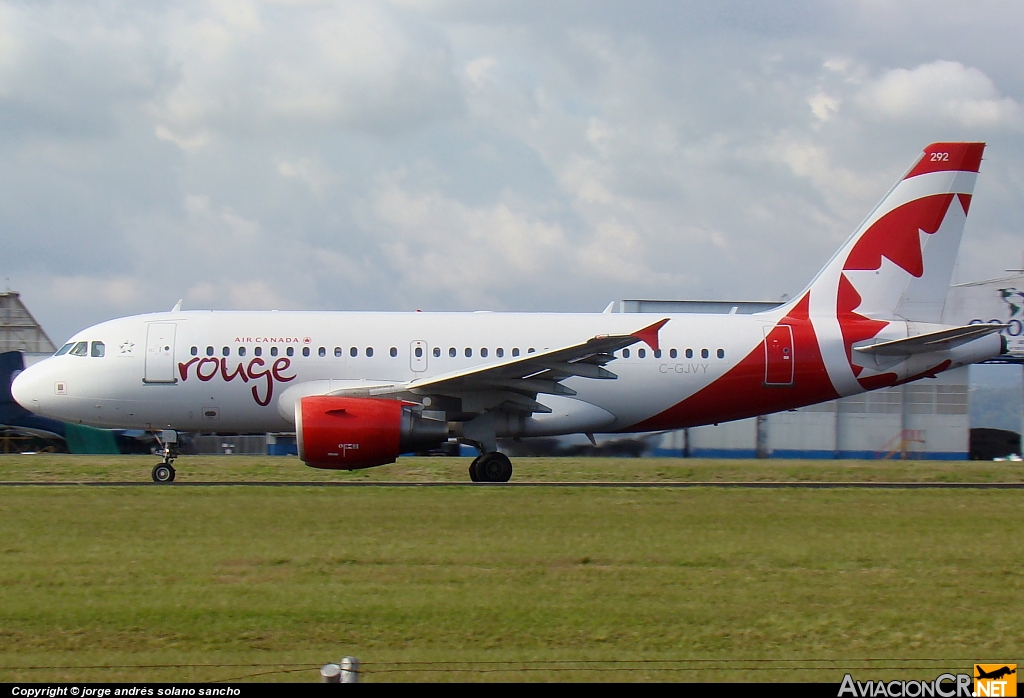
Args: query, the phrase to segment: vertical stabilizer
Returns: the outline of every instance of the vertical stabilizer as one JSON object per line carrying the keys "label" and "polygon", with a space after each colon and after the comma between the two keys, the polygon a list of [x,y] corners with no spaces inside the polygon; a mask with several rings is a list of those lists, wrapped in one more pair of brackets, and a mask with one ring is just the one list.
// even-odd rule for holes
{"label": "vertical stabilizer", "polygon": [[902,320],[933,323],[940,321],[984,148],[984,143],[935,143],[928,146],[915,164],[886,196],[810,285],[812,315],[850,314],[872,320]]}

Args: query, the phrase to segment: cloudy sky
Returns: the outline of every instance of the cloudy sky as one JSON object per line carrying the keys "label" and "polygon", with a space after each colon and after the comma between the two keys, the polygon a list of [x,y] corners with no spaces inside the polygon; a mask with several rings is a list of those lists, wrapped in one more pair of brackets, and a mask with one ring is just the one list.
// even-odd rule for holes
{"label": "cloudy sky", "polygon": [[620,298],[774,299],[798,292],[926,145],[935,140],[986,140],[989,144],[962,249],[958,281],[990,278],[1021,264],[1024,240],[1024,4],[1017,2],[683,2],[393,0],[388,1],[0,2],[0,270],[58,342],[95,320],[167,308],[182,297],[186,308],[594,310]]}

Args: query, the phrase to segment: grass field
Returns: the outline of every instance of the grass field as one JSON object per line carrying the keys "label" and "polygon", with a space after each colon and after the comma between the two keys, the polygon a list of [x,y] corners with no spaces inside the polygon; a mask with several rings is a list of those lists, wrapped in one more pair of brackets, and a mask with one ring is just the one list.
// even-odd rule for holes
{"label": "grass field", "polygon": [[[1011,490],[766,490],[453,487],[444,489],[344,488],[88,488],[72,486],[0,488],[0,681],[109,680],[316,680],[318,666],[350,653],[363,661],[367,680],[838,680],[851,668],[856,678],[934,678],[941,670],[968,671],[972,660],[1015,661],[1024,653],[1021,619],[1024,493]],[[518,459],[517,479],[697,479],[849,479],[1020,481],[1016,464],[789,463]],[[183,459],[180,478],[204,479],[461,479],[468,462],[456,459],[410,459],[390,469],[325,475],[287,459]],[[152,458],[0,457],[0,480],[147,480]]]}

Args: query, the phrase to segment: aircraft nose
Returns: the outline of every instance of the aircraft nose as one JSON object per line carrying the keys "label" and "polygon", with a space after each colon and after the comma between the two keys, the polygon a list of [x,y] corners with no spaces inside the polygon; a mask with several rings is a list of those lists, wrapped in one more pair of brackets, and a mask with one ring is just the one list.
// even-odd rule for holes
{"label": "aircraft nose", "polygon": [[11,385],[11,395],[17,403],[32,412],[39,407],[41,396],[40,372],[32,369],[36,367],[30,367],[17,375]]}

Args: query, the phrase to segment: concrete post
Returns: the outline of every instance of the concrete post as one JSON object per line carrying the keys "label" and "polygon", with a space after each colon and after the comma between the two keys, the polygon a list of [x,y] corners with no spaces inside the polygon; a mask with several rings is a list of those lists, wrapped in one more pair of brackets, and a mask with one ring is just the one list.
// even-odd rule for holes
{"label": "concrete post", "polygon": [[768,419],[766,415],[760,415],[756,417],[755,424],[756,434],[755,439],[756,457],[760,459],[768,458],[769,454],[768,439],[768,428],[767,421]]}

